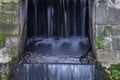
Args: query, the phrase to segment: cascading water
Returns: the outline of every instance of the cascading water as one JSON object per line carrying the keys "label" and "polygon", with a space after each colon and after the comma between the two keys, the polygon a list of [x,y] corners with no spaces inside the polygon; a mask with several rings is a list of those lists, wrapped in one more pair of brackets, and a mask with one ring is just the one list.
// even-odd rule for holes
{"label": "cascading water", "polygon": [[[95,59],[92,51],[89,39],[89,23],[90,25],[89,18],[89,0],[29,0],[28,3],[28,11],[27,18],[28,16],[27,23],[27,32],[28,32],[27,36],[27,40],[25,52],[25,56],[23,56],[21,61],[22,65],[17,66],[15,73],[15,80],[95,80],[94,76],[95,66],[93,61]],[[88,65],[83,65],[83,64],[87,64]]]}

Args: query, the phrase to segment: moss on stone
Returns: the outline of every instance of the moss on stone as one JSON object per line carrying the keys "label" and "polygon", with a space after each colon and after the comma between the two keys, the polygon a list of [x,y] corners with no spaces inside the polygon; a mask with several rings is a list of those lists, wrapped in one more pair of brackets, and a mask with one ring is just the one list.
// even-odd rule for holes
{"label": "moss on stone", "polygon": [[4,34],[0,34],[0,46],[3,46],[4,45],[5,35]]}
{"label": "moss on stone", "polygon": [[18,48],[12,48],[11,51],[11,56],[14,57],[18,57]]}

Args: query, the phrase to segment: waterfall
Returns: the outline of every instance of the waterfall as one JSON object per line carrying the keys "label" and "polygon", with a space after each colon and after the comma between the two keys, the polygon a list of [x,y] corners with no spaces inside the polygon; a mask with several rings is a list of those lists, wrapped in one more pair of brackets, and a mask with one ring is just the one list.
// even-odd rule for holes
{"label": "waterfall", "polygon": [[94,74],[95,72],[95,67],[94,63],[95,59],[89,40],[89,33],[88,35],[89,27],[89,0],[28,0],[27,19],[27,41],[24,56],[21,57],[21,61],[15,66],[15,71],[13,78],[13,80],[95,80]]}

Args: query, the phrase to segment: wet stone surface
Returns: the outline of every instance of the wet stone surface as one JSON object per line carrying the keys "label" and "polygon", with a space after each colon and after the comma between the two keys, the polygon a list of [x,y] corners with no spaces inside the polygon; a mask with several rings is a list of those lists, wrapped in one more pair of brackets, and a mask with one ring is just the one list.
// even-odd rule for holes
{"label": "wet stone surface", "polygon": [[72,63],[87,64],[94,64],[95,62],[95,57],[94,57],[92,52],[89,51],[87,54],[79,56],[73,56],[73,57],[69,55],[55,56],[48,55],[38,54],[33,53],[29,52],[26,52],[26,55],[22,56],[20,59],[20,63]]}

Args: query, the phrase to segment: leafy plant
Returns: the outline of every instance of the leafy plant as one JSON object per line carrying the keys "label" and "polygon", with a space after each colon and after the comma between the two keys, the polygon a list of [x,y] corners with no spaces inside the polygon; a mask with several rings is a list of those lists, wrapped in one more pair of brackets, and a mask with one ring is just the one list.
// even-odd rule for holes
{"label": "leafy plant", "polygon": [[115,80],[120,80],[120,71],[116,70],[112,70],[111,73],[112,78]]}
{"label": "leafy plant", "polygon": [[99,36],[97,37],[96,38],[96,44],[98,49],[103,49],[104,47],[104,38]]}
{"label": "leafy plant", "polygon": [[111,76],[113,80],[120,80],[120,63],[118,64],[112,64],[109,69],[111,72]]}

